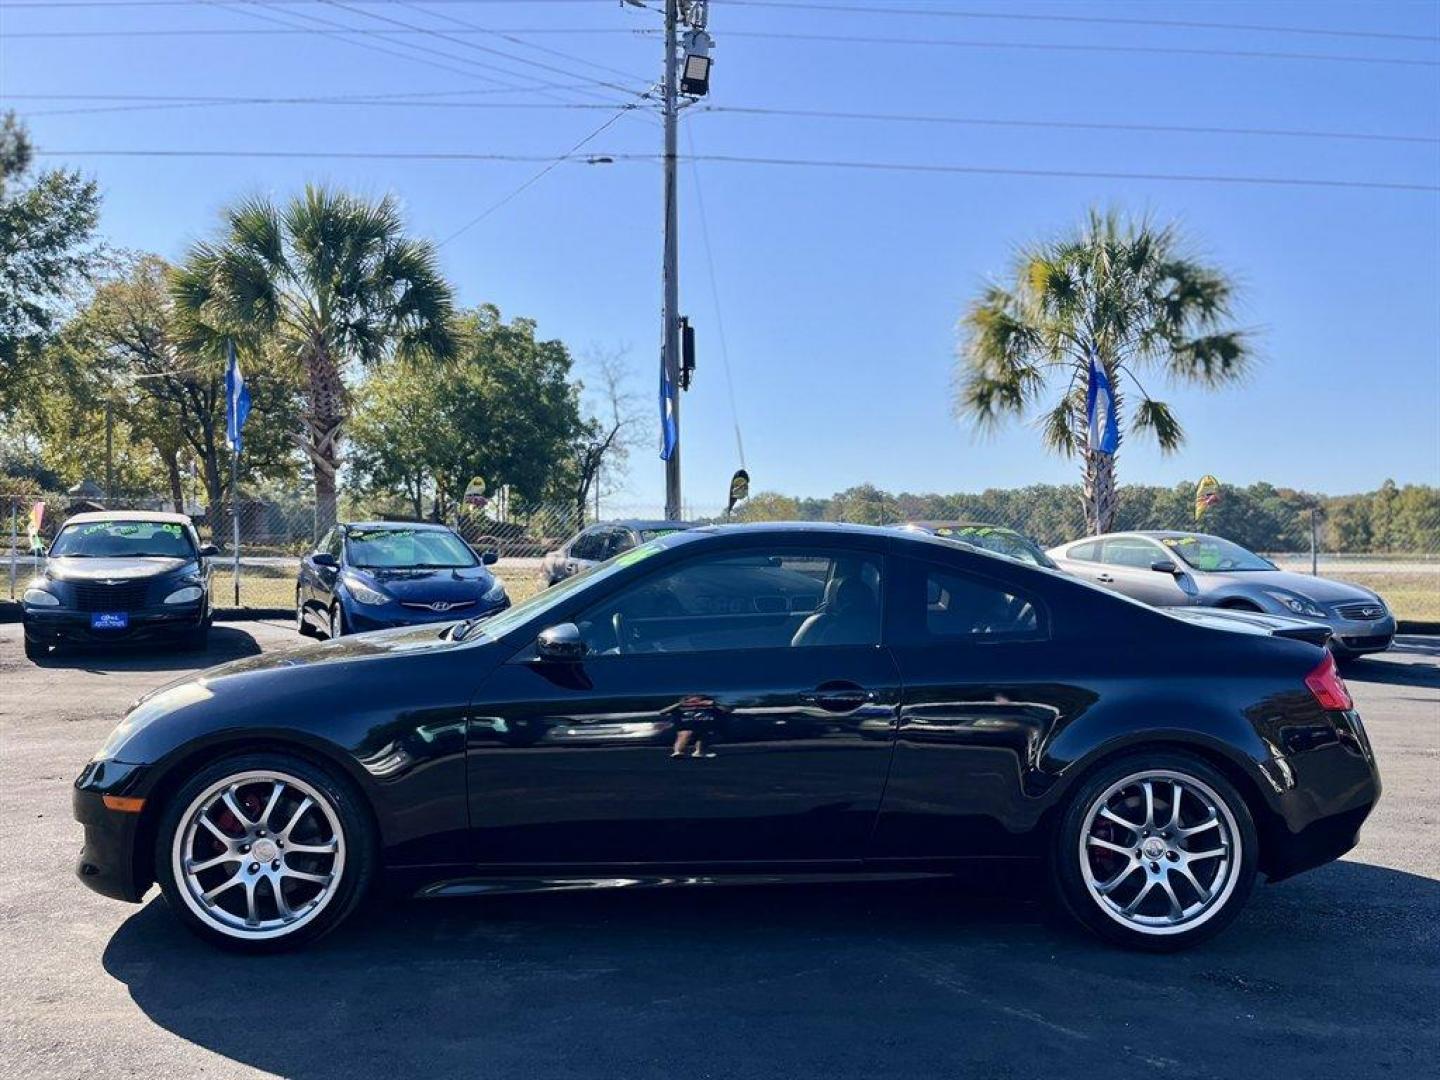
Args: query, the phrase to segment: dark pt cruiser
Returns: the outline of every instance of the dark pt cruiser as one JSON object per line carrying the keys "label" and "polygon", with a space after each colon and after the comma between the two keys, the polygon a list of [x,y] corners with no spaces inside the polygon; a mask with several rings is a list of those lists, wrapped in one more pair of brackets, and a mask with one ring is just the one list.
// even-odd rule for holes
{"label": "dark pt cruiser", "polygon": [[22,598],[25,654],[32,659],[42,658],[51,647],[71,643],[104,643],[168,640],[196,649],[204,647],[212,619],[210,558],[217,549],[201,544],[190,519],[180,514],[134,511],[82,513],[69,518],[52,543],[43,572],[28,584]]}
{"label": "dark pt cruiser", "polygon": [[773,879],[785,875],[943,874],[980,860],[1042,860],[1064,905],[1081,924],[1117,943],[1153,950],[1179,949],[1215,933],[1239,913],[1259,873],[1278,880],[1348,851],[1381,790],[1366,733],[1328,652],[1249,623],[1190,622],[1048,570],[924,536],[857,527],[777,526],[703,528],[658,538],[488,619],[385,631],[235,662],[172,684],[138,702],[78,778],[73,801],[86,837],[77,872],[93,889],[134,903],[155,881],[182,922],[216,944],[255,951],[298,945],[336,926],[377,885],[430,896],[608,883],[661,884]]}

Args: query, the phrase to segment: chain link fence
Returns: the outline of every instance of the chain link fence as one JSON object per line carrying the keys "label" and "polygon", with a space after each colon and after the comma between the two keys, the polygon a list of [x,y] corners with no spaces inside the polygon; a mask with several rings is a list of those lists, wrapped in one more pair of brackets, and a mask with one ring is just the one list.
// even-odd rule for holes
{"label": "chain link fence", "polygon": [[[1195,528],[1223,535],[1271,557],[1284,569],[1349,580],[1379,592],[1403,619],[1440,622],[1440,492],[1433,488],[1388,488],[1356,497],[1313,499],[1260,486],[1223,490],[1219,503],[1206,509],[1197,526],[1190,488],[1122,487],[1114,529]],[[886,525],[915,520],[969,521],[1009,526],[1048,547],[1085,535],[1085,519],[1077,488],[1046,485],[953,496],[894,495],[863,485],[824,499],[798,499],[761,493],[736,509],[736,521],[809,520]],[[186,506],[204,542],[213,542],[223,554],[215,563],[216,606],[284,610],[292,606],[299,559],[319,540],[312,492],[300,489],[243,497],[239,503],[239,573],[236,577],[232,517],[227,509],[212,517],[203,506]],[[501,495],[478,506],[463,506],[443,517],[478,551],[494,551],[501,557],[496,569],[513,597],[520,600],[540,587],[540,559],[596,519],[596,508],[563,503],[519,504]],[[106,500],[69,494],[0,491],[0,601],[17,596],[43,563],[43,551],[65,520],[75,513],[102,509],[173,510],[170,498],[158,496]],[[414,520],[400,505],[344,498],[341,520]],[[664,520],[664,508],[656,504],[604,502],[598,520]],[[694,505],[685,507],[685,520],[708,523],[727,520],[723,505]],[[34,505],[46,504],[36,547],[31,546],[27,529]]]}

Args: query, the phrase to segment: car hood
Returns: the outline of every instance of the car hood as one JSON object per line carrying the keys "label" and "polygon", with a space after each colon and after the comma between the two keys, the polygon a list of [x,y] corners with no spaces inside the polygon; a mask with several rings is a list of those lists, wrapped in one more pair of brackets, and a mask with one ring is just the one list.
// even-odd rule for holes
{"label": "car hood", "polygon": [[1330,603],[1374,599],[1376,594],[1367,589],[1341,581],[1285,571],[1225,572],[1202,572],[1196,576],[1207,589],[1223,584],[1284,590],[1321,603]]}
{"label": "car hood", "polygon": [[59,556],[48,560],[45,566],[46,575],[54,580],[81,582],[102,580],[112,582],[151,578],[177,571],[195,561],[190,559],[165,557],[75,557]]}
{"label": "car hood", "polygon": [[370,569],[352,568],[350,572],[363,580],[371,582],[401,602],[421,602],[475,600],[491,589],[495,582],[494,575],[482,565],[473,567],[433,569]]}

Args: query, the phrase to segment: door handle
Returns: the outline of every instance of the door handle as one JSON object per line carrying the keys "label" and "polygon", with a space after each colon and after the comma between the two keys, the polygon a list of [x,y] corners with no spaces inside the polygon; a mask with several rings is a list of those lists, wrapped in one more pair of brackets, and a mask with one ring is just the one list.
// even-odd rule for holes
{"label": "door handle", "polygon": [[1101,573],[1096,576],[1096,581],[1102,583],[1113,583],[1115,579],[1109,573]]}
{"label": "door handle", "polygon": [[798,697],[802,704],[815,706],[829,712],[850,712],[876,700],[876,694],[860,687],[844,687],[825,688],[807,693],[803,693]]}

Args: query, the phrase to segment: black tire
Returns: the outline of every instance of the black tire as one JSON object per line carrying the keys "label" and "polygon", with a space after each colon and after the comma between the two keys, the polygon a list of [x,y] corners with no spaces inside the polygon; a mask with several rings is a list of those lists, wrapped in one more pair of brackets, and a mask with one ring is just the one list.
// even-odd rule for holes
{"label": "black tire", "polygon": [[345,624],[344,609],[338,604],[334,604],[330,610],[328,624],[327,637],[332,640],[342,637],[347,633],[348,629]]}
{"label": "black tire", "polygon": [[24,656],[31,661],[38,661],[47,657],[50,650],[47,645],[34,641],[28,636],[23,636]]}
{"label": "black tire", "polygon": [[[1070,797],[1054,835],[1049,863],[1052,885],[1064,909],[1084,927],[1110,942],[1142,951],[1171,952],[1191,947],[1219,933],[1240,913],[1255,883],[1259,841],[1252,814],[1238,790],[1217,770],[1200,758],[1183,752],[1165,751],[1128,753],[1085,776]],[[1120,853],[1080,847],[1091,844],[1091,817],[1100,826],[1099,804],[1114,806],[1114,800],[1143,799],[1143,777],[1152,778],[1152,803],[1161,819],[1168,816],[1169,790],[1178,777],[1183,781],[1181,801],[1197,838],[1177,839],[1170,829],[1132,830],[1110,825],[1121,846],[1144,844],[1151,835],[1189,868],[1188,855],[1206,852],[1194,844],[1219,844],[1227,855],[1194,865],[1201,868],[1192,872],[1215,898],[1211,903],[1187,883],[1178,884],[1179,867],[1168,852],[1154,861],[1139,856],[1142,848]],[[1148,886],[1152,876],[1161,876],[1186,911],[1186,901],[1199,905],[1193,915],[1182,917],[1172,925],[1137,925],[1137,920],[1176,918],[1163,889],[1131,916],[1124,915],[1122,904]],[[1104,900],[1091,888],[1097,859],[1123,859],[1130,862],[1111,862],[1118,868],[1094,889],[1117,886],[1113,900]],[[1194,813],[1212,798],[1217,803],[1213,820]],[[1142,812],[1122,814],[1128,822],[1142,822]],[[1157,905],[1170,907],[1166,914],[1151,914]]]}
{"label": "black tire", "polygon": [[[336,928],[360,906],[371,890],[378,862],[377,842],[371,818],[351,784],[310,761],[286,754],[265,752],[230,756],[202,768],[167,800],[158,825],[153,856],[156,879],[169,906],[193,933],[216,947],[244,953],[270,953],[302,947]],[[227,790],[229,781],[238,777],[276,777],[285,781],[288,802],[281,800],[270,817],[284,817],[301,798],[312,798],[309,821],[324,827],[330,820],[321,799],[336,823],[337,855],[300,855],[299,860],[322,860],[289,864],[295,853],[282,854],[276,859],[286,870],[339,868],[320,892],[309,897],[310,903],[290,926],[250,929],[237,924],[241,917],[214,903],[207,905],[197,894],[199,887],[212,888],[214,879],[202,879],[196,889],[180,877],[178,861],[185,857],[186,829],[218,791]],[[239,904],[254,890],[259,905],[273,913],[270,922],[284,921],[273,898],[274,878],[263,887],[257,883],[266,876],[259,864],[228,860],[214,871],[223,882],[232,872],[237,879],[244,873],[260,874],[238,893],[230,888],[226,904]],[[285,833],[275,828],[258,832],[235,823],[230,817],[236,841],[249,840],[245,850],[252,852],[261,845],[256,837],[266,837],[283,849]],[[247,802],[247,785],[266,791],[271,779],[251,779],[235,791],[238,803],[250,814],[259,800]],[[253,825],[265,828],[269,820],[257,820]]]}
{"label": "black tire", "polygon": [[297,588],[296,597],[296,629],[301,636],[313,639],[319,637],[319,633],[309,622],[306,618],[299,591]]}
{"label": "black tire", "polygon": [[185,634],[181,639],[181,648],[186,651],[195,652],[205,651],[208,647],[210,624],[209,620]]}

